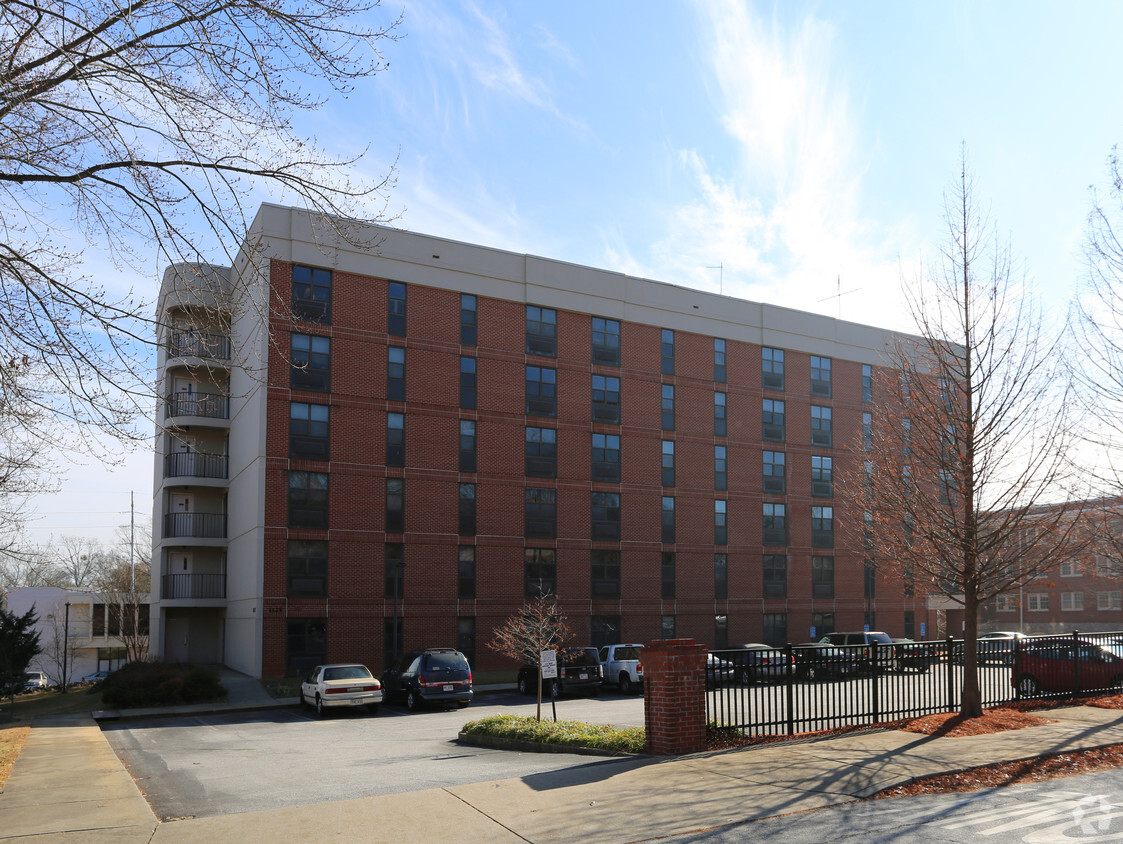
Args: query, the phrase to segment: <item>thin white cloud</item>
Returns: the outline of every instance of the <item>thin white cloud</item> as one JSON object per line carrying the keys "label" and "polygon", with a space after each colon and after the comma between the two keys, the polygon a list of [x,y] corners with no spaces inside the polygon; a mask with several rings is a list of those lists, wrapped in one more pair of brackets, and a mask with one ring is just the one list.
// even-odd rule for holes
{"label": "thin white cloud", "polygon": [[719,121],[737,145],[737,160],[718,165],[696,150],[678,150],[675,164],[693,185],[693,197],[668,213],[666,235],[652,246],[646,272],[640,259],[612,250],[609,258],[641,274],[717,291],[720,273],[708,268],[720,263],[723,293],[907,329],[900,304],[897,250],[909,248],[900,231],[889,231],[892,241],[872,237],[860,211],[865,162],[860,127],[847,80],[837,64],[834,27],[810,15],[790,27],[756,16],[746,3],[705,1],[695,5],[704,22],[701,54],[708,57],[708,70],[715,84]]}
{"label": "thin white cloud", "polygon": [[468,3],[467,10],[478,25],[473,38],[464,42],[472,48],[461,51],[461,56],[471,70],[476,80],[483,86],[540,108],[552,109],[549,99],[549,91],[543,81],[527,73],[519,64],[507,34],[498,21],[487,15],[474,3]]}

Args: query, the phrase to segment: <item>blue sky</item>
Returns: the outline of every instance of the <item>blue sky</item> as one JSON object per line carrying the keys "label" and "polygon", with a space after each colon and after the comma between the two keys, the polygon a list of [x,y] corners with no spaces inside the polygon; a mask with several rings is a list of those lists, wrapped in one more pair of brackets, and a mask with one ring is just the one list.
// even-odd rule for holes
{"label": "blue sky", "polygon": [[[1081,247],[1092,185],[1106,189],[1106,159],[1123,137],[1123,89],[1117,35],[1123,28],[1123,3],[943,2],[756,3],[720,1],[568,3],[421,0],[384,5],[386,16],[405,10],[400,41],[383,44],[390,68],[303,124],[321,145],[344,156],[367,148],[361,171],[378,178],[397,155],[397,182],[388,198],[395,225],[415,231],[599,267],[909,331],[900,288],[940,247],[943,194],[957,178],[961,146],[965,142],[978,196],[1053,315],[1061,317],[1082,276]],[[40,501],[34,541],[63,533],[110,537],[114,524],[127,523],[129,489],[146,510],[152,488],[151,456],[139,451],[112,473],[97,465],[73,468],[63,494]]]}

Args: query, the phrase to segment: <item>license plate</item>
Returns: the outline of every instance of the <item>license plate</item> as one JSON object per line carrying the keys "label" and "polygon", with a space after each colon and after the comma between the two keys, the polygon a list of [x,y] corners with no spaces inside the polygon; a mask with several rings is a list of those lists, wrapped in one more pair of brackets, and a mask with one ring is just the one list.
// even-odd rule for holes
{"label": "license plate", "polygon": [[446,692],[452,692],[454,687],[450,684],[443,686],[443,691]]}
{"label": "license plate", "polygon": [[579,679],[582,680],[587,680],[589,676],[585,673],[581,673],[580,675],[579,673]]}
{"label": "license plate", "polygon": [[351,705],[361,705],[365,702],[364,701],[360,699],[354,699],[350,701]]}

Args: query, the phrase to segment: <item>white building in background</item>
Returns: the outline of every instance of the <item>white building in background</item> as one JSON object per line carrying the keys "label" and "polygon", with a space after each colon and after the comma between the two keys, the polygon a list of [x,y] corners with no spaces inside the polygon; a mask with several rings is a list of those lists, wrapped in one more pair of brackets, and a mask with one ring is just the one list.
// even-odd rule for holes
{"label": "white building in background", "polygon": [[[44,671],[53,684],[61,683],[64,663],[63,656],[66,651],[66,673],[71,683],[100,670],[114,671],[127,661],[125,644],[120,636],[118,613],[111,613],[102,596],[94,592],[53,587],[23,587],[10,590],[6,595],[7,610],[20,617],[33,607],[37,613],[40,651],[32,661],[28,669]],[[147,629],[148,619],[146,611],[141,618],[141,632]]]}

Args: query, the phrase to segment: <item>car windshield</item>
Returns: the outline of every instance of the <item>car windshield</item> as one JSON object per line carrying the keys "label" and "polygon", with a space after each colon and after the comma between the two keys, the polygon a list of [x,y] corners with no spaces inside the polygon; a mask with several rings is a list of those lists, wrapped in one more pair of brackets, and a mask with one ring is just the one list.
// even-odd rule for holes
{"label": "car windshield", "polygon": [[329,668],[325,669],[323,677],[324,681],[341,680],[364,679],[370,679],[372,676],[369,670],[363,666],[340,666],[342,667]]}
{"label": "car windshield", "polygon": [[885,633],[879,632],[877,633],[869,633],[868,636],[870,642],[877,642],[883,644],[892,644],[892,639]]}

